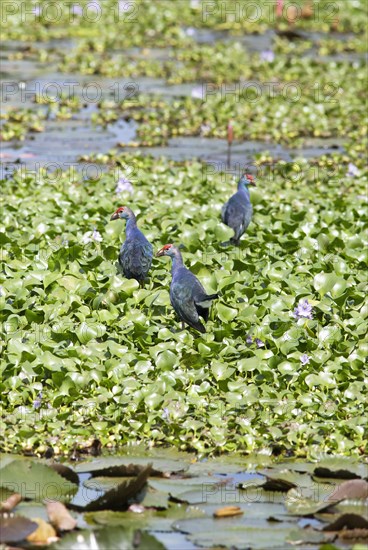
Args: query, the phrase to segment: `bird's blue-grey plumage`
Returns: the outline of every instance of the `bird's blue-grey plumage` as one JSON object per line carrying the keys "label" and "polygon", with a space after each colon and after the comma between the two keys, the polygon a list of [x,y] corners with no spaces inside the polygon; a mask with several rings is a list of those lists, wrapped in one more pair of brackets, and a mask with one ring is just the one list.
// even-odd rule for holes
{"label": "bird's blue-grey plumage", "polygon": [[117,219],[121,218],[127,220],[126,227],[126,238],[120,249],[119,258],[119,262],[124,274],[128,278],[134,278],[142,284],[150,269],[153,256],[153,248],[142,232],[138,229],[135,214],[127,207],[121,207],[112,215],[111,219]]}
{"label": "bird's blue-grey plumage", "polygon": [[208,295],[202,285],[192,272],[184,266],[181,254],[177,247],[170,245],[165,245],[157,254],[157,256],[169,255],[172,260],[172,279],[170,287],[170,300],[173,307],[181,320],[200,332],[204,334],[205,328],[198,317],[201,316],[206,323],[208,321],[209,313],[212,300],[218,298],[218,294]]}
{"label": "bird's blue-grey plumage", "polygon": [[221,215],[223,223],[225,224],[234,230],[234,236],[229,240],[233,243],[238,245],[241,237],[248,227],[251,221],[253,211],[248,186],[253,183],[253,178],[250,176],[243,175],[238,182],[238,190],[223,207]]}

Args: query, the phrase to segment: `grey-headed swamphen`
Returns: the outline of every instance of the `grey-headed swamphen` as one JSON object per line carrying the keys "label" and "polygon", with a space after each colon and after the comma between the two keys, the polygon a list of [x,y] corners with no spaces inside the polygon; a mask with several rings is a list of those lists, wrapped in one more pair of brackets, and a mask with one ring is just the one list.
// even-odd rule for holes
{"label": "grey-headed swamphen", "polygon": [[121,206],[111,215],[111,220],[123,219],[127,220],[126,227],[126,240],[122,245],[119,254],[119,263],[123,270],[124,274],[127,278],[135,278],[142,286],[151,266],[153,255],[153,248],[142,232],[138,229],[135,215],[131,209],[125,206]]}
{"label": "grey-headed swamphen", "polygon": [[172,260],[172,281],[170,287],[170,299],[172,305],[182,322],[183,328],[185,323],[202,333],[206,332],[205,327],[199,320],[200,315],[206,323],[208,319],[212,300],[218,298],[218,294],[208,295],[202,285],[192,272],[184,266],[182,256],[178,248],[171,244],[167,244],[162,249],[157,252],[156,257],[169,256]]}
{"label": "grey-headed swamphen", "polygon": [[235,245],[239,245],[240,239],[249,225],[252,217],[253,209],[251,204],[248,186],[251,185],[255,185],[253,176],[249,174],[243,174],[238,183],[238,190],[223,207],[221,215],[223,223],[225,224],[234,230],[234,235],[229,241]]}

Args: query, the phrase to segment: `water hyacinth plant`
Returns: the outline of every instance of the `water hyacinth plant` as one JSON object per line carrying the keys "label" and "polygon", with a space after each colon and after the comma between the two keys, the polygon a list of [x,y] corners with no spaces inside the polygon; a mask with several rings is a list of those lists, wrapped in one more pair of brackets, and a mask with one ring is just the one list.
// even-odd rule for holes
{"label": "water hyacinth plant", "polygon": [[[56,411],[60,410],[60,420],[50,415],[22,419],[28,440],[17,435],[16,424],[6,424],[7,441],[17,448],[40,445],[39,430],[48,430],[50,437],[59,437],[59,447],[69,449],[77,439],[87,438],[99,425],[102,444],[142,440],[157,445],[170,441],[180,446],[194,445],[201,454],[235,448],[257,449],[264,445],[265,422],[270,443],[283,441],[287,447],[308,450],[309,443],[316,440],[321,449],[354,449],[363,443],[364,435],[358,430],[351,436],[351,425],[362,425],[361,413],[356,414],[357,397],[364,391],[364,318],[360,316],[364,303],[364,246],[360,219],[364,206],[353,193],[342,194],[329,178],[315,187],[311,171],[299,186],[285,185],[285,164],[273,166],[273,178],[253,189],[254,223],[249,226],[246,241],[238,248],[223,249],[220,244],[233,233],[213,215],[233,191],[233,178],[224,179],[221,173],[206,172],[201,162],[174,162],[120,152],[118,159],[131,167],[141,183],[133,195],[141,228],[157,250],[169,239],[184,245],[186,264],[210,293],[221,293],[214,303],[205,336],[188,330],[176,331],[177,321],[169,300],[170,269],[154,260],[145,287],[140,289],[137,281],[124,278],[115,268],[120,242],[125,240],[124,230],[118,222],[105,223],[116,209],[116,178],[107,172],[97,181],[71,184],[66,176],[54,184],[51,180],[40,186],[34,176],[17,174],[3,182],[8,199],[3,254],[12,270],[12,277],[2,281],[4,314],[22,324],[29,340],[22,343],[23,333],[14,329],[14,321],[6,324],[4,356],[7,365],[4,386],[21,383],[22,390],[5,391],[6,409],[16,416],[19,406],[34,407],[34,384],[42,384],[43,399]],[[275,414],[271,429],[264,407],[272,407],[275,395],[298,403],[300,425],[286,429]],[[326,437],[333,425],[320,420],[319,411],[326,399],[338,400],[338,420],[333,426],[335,438]],[[27,205],[35,229],[42,220],[41,232],[30,232],[14,218],[14,204]],[[332,241],[337,232],[346,234],[333,255],[316,248],[313,241],[324,234]],[[264,400],[245,423],[239,424],[237,407],[259,401]],[[164,430],[156,428],[166,407],[172,412]],[[339,196],[333,218],[326,206],[317,217],[319,204],[330,204]],[[33,285],[23,287],[19,303],[18,279],[26,277]],[[24,384],[19,362],[25,361],[30,384]],[[357,195],[364,191],[364,183],[357,176]],[[63,198],[49,202],[57,187]],[[294,178],[299,167],[291,165],[289,175]],[[196,423],[197,439],[193,444],[192,424]],[[221,432],[207,422],[221,422]],[[346,165],[340,163],[341,177],[345,177]],[[41,251],[35,264],[35,244]],[[295,302],[295,294],[302,291],[304,296]],[[277,235],[270,248],[269,235]],[[148,426],[146,435],[142,431],[142,421]],[[5,238],[13,226],[12,240]],[[110,156],[106,155],[106,166],[111,165]],[[68,430],[62,417],[68,415]],[[70,242],[67,248],[61,242],[66,239]],[[294,206],[284,210],[279,204]],[[210,410],[215,402],[218,413]],[[82,408],[85,399],[91,406]]]}

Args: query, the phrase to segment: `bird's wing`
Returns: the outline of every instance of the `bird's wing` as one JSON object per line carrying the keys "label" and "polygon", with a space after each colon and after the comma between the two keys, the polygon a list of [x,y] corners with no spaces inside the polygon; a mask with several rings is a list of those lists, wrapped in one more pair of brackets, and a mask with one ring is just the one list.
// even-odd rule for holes
{"label": "bird's wing", "polygon": [[237,196],[238,195],[234,195],[230,199],[226,205],[226,209],[224,211],[224,215],[223,219],[224,223],[230,227],[235,228],[233,227],[238,226],[242,223],[244,216],[245,212],[245,208],[244,206]]}
{"label": "bird's wing", "polygon": [[175,278],[173,278],[170,289],[170,294],[171,302],[175,310],[181,319],[191,326],[203,332],[203,327],[199,320],[198,313],[193,296],[194,290],[198,288],[197,283],[202,291],[203,289],[199,282],[191,272],[185,268],[182,268]]}
{"label": "bird's wing", "polygon": [[143,235],[143,239],[135,238],[126,239],[120,251],[119,260],[123,268],[128,275],[140,278],[144,278],[147,274],[151,266],[153,255],[153,246],[147,241]]}
{"label": "bird's wing", "polygon": [[[209,310],[212,300],[218,297],[218,294],[208,295],[200,282],[195,275],[186,268],[182,268],[179,274],[175,277],[174,282],[176,282],[174,289],[179,285],[185,287],[185,291],[182,291],[183,295],[185,294],[190,308],[193,314],[193,306],[196,311],[198,317],[199,314],[206,321],[208,320]],[[177,307],[182,307],[180,303]]]}

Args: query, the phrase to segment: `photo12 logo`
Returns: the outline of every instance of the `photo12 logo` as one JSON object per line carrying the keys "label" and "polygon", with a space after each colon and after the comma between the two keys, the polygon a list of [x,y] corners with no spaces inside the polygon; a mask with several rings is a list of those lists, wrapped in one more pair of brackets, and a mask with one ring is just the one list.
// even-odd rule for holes
{"label": "photo12 logo", "polygon": [[138,17],[140,6],[139,2],[131,0],[118,0],[112,4],[103,0],[90,0],[85,3],[77,0],[64,2],[52,0],[39,1],[33,4],[29,3],[24,0],[19,2],[12,0],[2,0],[0,6],[1,22],[6,25],[12,17],[18,17],[22,23],[30,23],[40,21],[46,24],[65,22],[74,23],[84,23],[88,24],[99,23],[105,19],[113,18],[114,22],[127,23],[127,24],[136,22]]}
{"label": "photo12 logo", "polygon": [[307,2],[304,6],[297,2],[281,0],[260,0],[256,1],[248,0],[204,0],[202,3],[202,21],[207,24],[212,23],[253,23],[261,21],[275,24],[278,21],[283,21],[292,24],[304,18],[312,19],[315,21],[322,21],[326,23],[334,24],[338,21],[339,5],[335,2],[328,2],[322,5],[316,2]]}
{"label": "photo12 logo", "polygon": [[285,83],[270,81],[263,82],[257,81],[247,81],[245,82],[237,82],[230,84],[218,84],[211,82],[203,83],[201,88],[197,87],[193,89],[192,96],[205,102],[211,100],[217,100],[223,102],[231,101],[235,103],[257,103],[263,98],[270,100],[281,97],[286,103],[296,103],[304,96],[308,95],[316,103],[338,103],[337,95],[341,92],[338,83],[330,82],[324,83],[314,82],[310,86],[306,87],[297,81],[293,81]]}
{"label": "photo12 logo", "polygon": [[58,103],[64,99],[72,100],[79,99],[86,104],[97,104],[108,95],[110,100],[112,95],[114,103],[131,102],[137,101],[137,97],[139,93],[139,86],[137,82],[115,82],[108,87],[105,91],[98,82],[82,82],[74,81],[59,82],[53,81],[41,83],[37,81],[30,83],[11,81],[3,81],[0,88],[1,98],[1,102],[5,104],[14,102],[16,100],[24,103],[35,100],[39,103]]}

